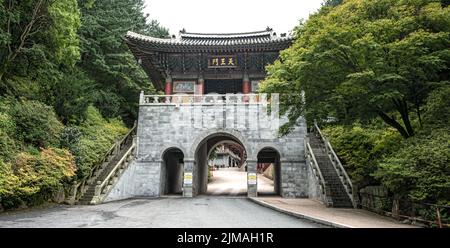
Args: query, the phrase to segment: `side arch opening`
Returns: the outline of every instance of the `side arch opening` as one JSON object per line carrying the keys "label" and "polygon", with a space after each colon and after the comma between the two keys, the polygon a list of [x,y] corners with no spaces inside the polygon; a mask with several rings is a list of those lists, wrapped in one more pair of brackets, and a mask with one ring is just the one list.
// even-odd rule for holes
{"label": "side arch opening", "polygon": [[258,152],[257,157],[257,162],[258,182],[257,189],[258,195],[281,195],[281,167],[280,156],[279,152],[275,149],[271,147],[265,147]]}
{"label": "side arch opening", "polygon": [[183,192],[183,187],[184,165],[184,155],[182,151],[178,148],[170,148],[166,150],[163,154],[162,158],[163,160],[161,168],[161,195],[181,195]]}

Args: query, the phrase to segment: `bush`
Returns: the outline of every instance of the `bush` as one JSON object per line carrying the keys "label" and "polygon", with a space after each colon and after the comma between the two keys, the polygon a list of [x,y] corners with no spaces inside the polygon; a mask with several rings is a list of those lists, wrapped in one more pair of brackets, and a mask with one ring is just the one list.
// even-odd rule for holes
{"label": "bush", "polygon": [[104,119],[98,110],[95,107],[91,106],[87,108],[86,121],[81,124],[80,128],[82,135],[80,138],[78,147],[79,153],[77,160],[78,172],[78,177],[81,178],[87,175],[92,167],[96,165],[106,152],[110,149],[114,142],[126,134],[128,130],[120,119]]}
{"label": "bush", "polygon": [[398,143],[401,142],[401,138],[396,131],[390,128],[376,126],[376,123],[365,126],[357,123],[352,126],[329,126],[323,129],[324,135],[329,138],[333,147],[350,176],[353,182],[360,188],[370,185],[376,185],[378,183],[371,174],[376,171],[379,160],[390,153],[398,149]]}
{"label": "bush", "polygon": [[419,135],[404,141],[403,147],[397,152],[386,158],[380,163],[379,168],[374,175],[377,178],[391,191],[414,200],[450,205],[450,129],[435,129],[431,134]]}
{"label": "bush", "polygon": [[63,188],[75,174],[76,168],[74,158],[68,150],[55,148],[42,149],[40,154],[36,156],[23,152],[17,155],[14,162],[10,163],[5,163],[0,160],[0,200],[2,205],[6,208],[13,208],[22,205],[26,205],[30,206],[40,204],[51,199],[54,193]]}
{"label": "bush", "polygon": [[20,101],[11,102],[11,108],[9,111],[10,116],[12,116],[16,125],[16,135],[19,140],[37,147],[48,147],[52,145],[57,146],[59,143],[59,136],[63,128],[63,126],[57,118],[52,108],[37,101],[22,100]]}
{"label": "bush", "polygon": [[14,174],[10,163],[5,163],[0,157],[0,205],[6,208],[11,208],[17,206],[21,204],[20,197],[16,193],[16,189],[19,184],[19,178]]}
{"label": "bush", "polygon": [[92,89],[91,88],[94,82],[87,77],[84,73],[77,71],[70,73],[66,73],[63,79],[59,80],[53,87],[52,92],[51,101],[56,113],[64,124],[80,124],[85,118],[85,112],[91,100],[90,97]]}
{"label": "bush", "polygon": [[123,100],[116,94],[112,92],[108,91],[98,90],[100,91],[96,91],[93,95],[93,101],[95,106],[99,111],[105,118],[112,118],[120,115],[121,105]]}
{"label": "bush", "polygon": [[450,85],[445,85],[435,90],[428,96],[427,101],[425,108],[425,113],[424,118],[427,124],[435,125],[437,126],[448,127],[450,120],[450,98],[448,97],[450,94]]}
{"label": "bush", "polygon": [[6,161],[8,161],[13,158],[12,157],[17,151],[18,148],[15,141],[11,136],[14,135],[15,131],[15,124],[11,116],[5,113],[0,113],[0,158],[2,158]]}

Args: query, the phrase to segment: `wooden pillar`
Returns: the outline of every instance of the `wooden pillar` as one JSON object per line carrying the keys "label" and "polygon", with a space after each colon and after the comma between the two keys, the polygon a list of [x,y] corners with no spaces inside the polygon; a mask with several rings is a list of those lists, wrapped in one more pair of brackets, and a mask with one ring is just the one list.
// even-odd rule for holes
{"label": "wooden pillar", "polygon": [[244,75],[243,82],[243,86],[242,90],[243,94],[249,94],[251,91],[251,86],[250,81],[248,75]]}
{"label": "wooden pillar", "polygon": [[199,77],[198,81],[197,82],[197,86],[195,94],[199,95],[203,95],[204,93],[204,79],[203,77]]}
{"label": "wooden pillar", "polygon": [[169,75],[166,79],[165,86],[165,95],[172,95],[172,86],[173,84],[172,79]]}
{"label": "wooden pillar", "polygon": [[[251,91],[251,86],[249,78],[247,74],[245,74],[243,79],[242,90],[243,94],[249,94]],[[249,100],[248,96],[244,96],[244,102],[248,102]]]}

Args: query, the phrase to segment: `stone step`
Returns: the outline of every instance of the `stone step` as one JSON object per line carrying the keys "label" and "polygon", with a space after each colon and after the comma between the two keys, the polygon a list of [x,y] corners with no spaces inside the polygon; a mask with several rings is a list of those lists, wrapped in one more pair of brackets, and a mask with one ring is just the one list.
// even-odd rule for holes
{"label": "stone step", "polygon": [[93,197],[94,197],[95,193],[96,182],[99,181],[103,182],[106,177],[108,176],[111,171],[117,164],[122,158],[132,145],[131,141],[122,148],[116,155],[113,155],[108,158],[109,161],[107,165],[99,174],[95,180],[93,184],[89,185],[88,188],[85,193],[78,202],[78,204],[89,204]]}
{"label": "stone step", "polygon": [[339,175],[333,165],[327,153],[326,154],[325,146],[322,141],[313,135],[309,134],[309,143],[312,149],[314,154],[320,170],[324,178],[326,186],[328,187],[333,204],[333,207],[353,207],[350,199],[347,193],[345,186],[343,185]]}

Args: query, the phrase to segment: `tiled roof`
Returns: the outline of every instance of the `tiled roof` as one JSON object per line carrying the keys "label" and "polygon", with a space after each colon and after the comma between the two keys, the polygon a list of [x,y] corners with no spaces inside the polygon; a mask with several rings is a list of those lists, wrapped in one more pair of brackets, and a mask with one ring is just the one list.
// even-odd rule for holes
{"label": "tiled roof", "polygon": [[146,47],[156,51],[168,51],[191,50],[212,50],[216,48],[238,48],[244,46],[248,48],[254,47],[264,50],[268,50],[272,47],[276,50],[280,49],[280,45],[283,47],[288,46],[292,41],[294,37],[285,35],[277,36],[270,28],[263,31],[243,33],[219,34],[191,33],[181,31],[178,37],[166,38],[157,38],[132,32],[128,32],[125,37],[129,43],[133,43],[137,42],[139,46],[145,45]]}

